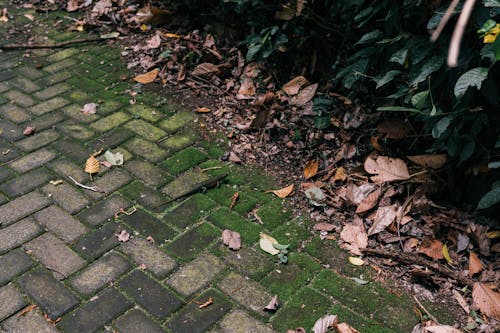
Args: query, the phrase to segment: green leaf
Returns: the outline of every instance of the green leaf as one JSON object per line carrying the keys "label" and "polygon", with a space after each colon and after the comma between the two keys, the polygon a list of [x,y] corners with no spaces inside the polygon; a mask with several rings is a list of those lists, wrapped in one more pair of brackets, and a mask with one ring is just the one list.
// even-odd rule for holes
{"label": "green leaf", "polygon": [[405,107],[393,106],[388,106],[384,107],[379,107],[378,106],[377,111],[386,111],[401,112],[405,112],[424,113],[418,109]]}
{"label": "green leaf", "polygon": [[382,32],[380,30],[376,30],[365,34],[361,37],[359,41],[354,44],[355,45],[360,45],[369,43],[375,41],[381,37],[382,36]]}
{"label": "green leaf", "polygon": [[404,48],[397,51],[390,57],[389,61],[391,62],[395,62],[401,65],[402,65],[405,63],[408,56],[408,49],[406,48]]}
{"label": "green leaf", "polygon": [[500,38],[497,37],[495,41],[492,45],[492,51],[494,55],[496,61],[500,60]]}
{"label": "green leaf", "polygon": [[473,154],[475,150],[476,145],[472,137],[467,137],[464,142],[460,152],[460,158],[459,163],[461,163],[469,159]]}
{"label": "green leaf", "polygon": [[324,129],[328,128],[330,125],[330,117],[325,115],[321,115],[323,116],[316,116],[314,119],[314,125],[316,128],[321,130]]}
{"label": "green leaf", "polygon": [[477,206],[477,209],[486,209],[500,202],[500,187],[496,187],[488,192],[482,197]]}
{"label": "green leaf", "polygon": [[470,70],[463,74],[457,81],[454,88],[454,94],[457,99],[461,98],[465,93],[469,87],[474,86],[479,90],[482,86],[482,82],[487,78],[488,72],[488,68],[481,67],[477,67]]}
{"label": "green leaf", "polygon": [[434,72],[440,69],[443,64],[444,60],[445,59],[441,56],[434,56],[425,63],[419,71],[419,73],[411,80],[410,85],[410,86],[414,86],[427,79],[428,76]]}
{"label": "green leaf", "polygon": [[412,105],[416,108],[420,109],[424,107],[426,101],[429,95],[429,90],[425,90],[427,91],[422,91],[412,96],[411,101]]}
{"label": "green leaf", "polygon": [[437,122],[434,126],[432,130],[432,134],[433,138],[437,139],[438,138],[446,131],[451,122],[452,118],[449,116],[445,117],[444,117]]}
{"label": "green leaf", "polygon": [[382,76],[378,76],[373,79],[376,83],[376,89],[377,89],[385,85],[393,80],[400,72],[399,70],[392,70],[387,72]]}
{"label": "green leaf", "polygon": [[289,248],[290,244],[282,245],[284,244],[274,243],[273,242],[273,247],[276,249],[281,251],[286,250]]}
{"label": "green leaf", "polygon": [[483,0],[483,5],[486,7],[500,7],[500,0]]}
{"label": "green leaf", "polygon": [[488,19],[483,25],[477,32],[479,33],[483,33],[483,34],[490,31],[490,30],[496,26],[496,21],[492,20],[493,19]]}

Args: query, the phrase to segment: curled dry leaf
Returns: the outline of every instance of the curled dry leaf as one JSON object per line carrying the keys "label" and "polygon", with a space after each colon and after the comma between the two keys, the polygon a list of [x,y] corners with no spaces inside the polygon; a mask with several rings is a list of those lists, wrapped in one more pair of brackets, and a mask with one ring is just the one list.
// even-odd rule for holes
{"label": "curled dry leaf", "polygon": [[346,323],[339,323],[335,328],[337,332],[338,333],[359,333],[359,331],[353,328],[353,327]]}
{"label": "curled dry leaf", "polygon": [[294,188],[294,184],[293,184],[284,188],[276,190],[272,190],[266,191],[266,193],[270,192],[273,193],[280,198],[285,198],[289,196],[293,192]]}
{"label": "curled dry leaf", "polygon": [[424,327],[424,333],[462,333],[462,331],[451,326],[447,325],[434,325],[430,326]]}
{"label": "curled dry leaf", "polygon": [[471,278],[474,274],[478,273],[484,269],[484,265],[483,264],[480,260],[478,256],[473,252],[471,252],[469,258],[469,276],[471,276]]}
{"label": "curled dry leaf", "polygon": [[369,236],[376,234],[386,229],[395,219],[397,215],[398,209],[397,203],[393,205],[381,207],[378,208],[373,218],[373,223],[368,232]]}
{"label": "curled dry leaf", "polygon": [[443,259],[444,259],[443,253],[442,248],[443,250],[443,243],[440,241],[427,238],[422,242],[418,250],[418,252],[422,253],[436,260]]}
{"label": "curled dry leaf", "polygon": [[157,34],[153,36],[153,37],[148,40],[147,41],[146,49],[154,49],[158,48],[161,44],[161,39],[159,35]]}
{"label": "curled dry leaf", "polygon": [[468,314],[470,313],[470,309],[469,306],[464,298],[457,290],[454,289],[453,288],[452,293],[454,297],[465,312]]}
{"label": "curled dry leaf", "polygon": [[338,324],[338,320],[337,315],[326,315],[316,321],[312,329],[314,333],[325,333],[333,326]]}
{"label": "curled dry leaf", "polygon": [[276,255],[277,254],[281,252],[279,250],[275,248],[273,244],[278,244],[277,240],[270,236],[266,234],[261,232],[260,235],[259,245],[262,250],[272,255]]}
{"label": "curled dry leaf", "polygon": [[119,234],[115,234],[115,235],[120,242],[125,242],[129,241],[130,237],[130,235],[126,230],[122,230]]}
{"label": "curled dry leaf", "polygon": [[211,112],[211,109],[206,107],[199,107],[195,109],[196,112],[201,113],[207,113]]}
{"label": "curled dry leaf", "polygon": [[247,77],[245,77],[242,82],[240,87],[238,91],[237,98],[240,99],[246,99],[251,98],[255,95],[256,91],[256,89],[252,79]]}
{"label": "curled dry leaf", "polygon": [[34,134],[36,130],[35,127],[29,126],[27,126],[23,131],[23,135],[28,136],[32,135]]}
{"label": "curled dry leaf", "polygon": [[135,81],[142,84],[147,84],[153,82],[157,77],[159,73],[159,69],[156,68],[146,73],[138,75],[134,78],[134,82]]}
{"label": "curled dry leaf", "polygon": [[197,65],[194,70],[193,69],[192,75],[196,76],[209,77],[214,74],[216,74],[219,70],[218,66],[211,63],[202,63],[198,65]]}
{"label": "curled dry leaf", "polygon": [[360,256],[362,254],[360,250],[362,248],[366,248],[368,244],[368,236],[365,230],[363,222],[361,218],[356,217],[353,222],[346,224],[340,234],[340,238],[348,244],[342,244],[342,247],[350,251],[352,254]]}
{"label": "curled dry leaf", "polygon": [[446,162],[446,159],[447,155],[445,154],[429,154],[425,155],[419,155],[407,156],[408,159],[414,163],[425,168],[438,169],[442,168]]}
{"label": "curled dry leaf", "polygon": [[292,96],[297,94],[302,86],[305,85],[309,84],[309,82],[305,77],[301,76],[297,76],[285,84],[282,88],[285,92],[287,95]]}
{"label": "curled dry leaf", "polygon": [[388,119],[381,122],[377,127],[377,131],[382,134],[387,138],[398,140],[405,138],[407,136],[409,129],[408,125],[402,120],[394,118],[395,119]]}
{"label": "curled dry leaf", "polygon": [[264,307],[264,311],[271,312],[276,312],[279,306],[278,300],[278,296],[276,295],[274,295],[266,306]]}
{"label": "curled dry leaf", "polygon": [[222,233],[222,238],[223,244],[229,247],[230,249],[235,250],[239,250],[241,247],[241,235],[237,232],[232,231],[227,229],[225,229]]}
{"label": "curled dry leaf", "polygon": [[309,188],[304,192],[306,197],[311,204],[315,206],[321,207],[326,205],[327,198],[323,191],[318,187],[314,186]]}
{"label": "curled dry leaf", "polygon": [[86,103],[81,110],[83,114],[96,114],[97,109],[98,105],[97,103]]}
{"label": "curled dry leaf", "polygon": [[359,205],[371,192],[377,189],[377,185],[370,183],[366,183],[359,186],[358,186],[353,183],[351,183],[347,186],[345,196],[347,200],[351,203],[355,205]]}
{"label": "curled dry leaf", "polygon": [[383,189],[379,188],[369,194],[360,202],[355,212],[359,214],[369,211],[371,209],[376,206],[382,194],[382,190]]}
{"label": "curled dry leaf", "polygon": [[99,172],[100,168],[100,164],[98,160],[93,156],[90,156],[87,160],[85,166],[85,172],[90,174],[91,175],[95,173]]}
{"label": "curled dry leaf", "polygon": [[398,181],[405,180],[409,179],[410,177],[406,163],[402,160],[397,158],[392,158],[383,156],[379,156],[375,158],[369,157],[365,160],[364,167],[365,171],[371,174],[375,174],[377,176],[372,176],[371,180],[377,183],[386,182]]}
{"label": "curled dry leaf", "polygon": [[486,284],[482,283],[476,282],[473,287],[472,296],[474,303],[479,309],[482,313],[495,319],[500,321],[500,293],[494,291],[489,288]]}
{"label": "curled dry leaf", "polygon": [[309,179],[313,177],[317,174],[319,167],[319,160],[317,159],[313,159],[315,160],[310,160],[305,166],[303,171],[305,179]]}

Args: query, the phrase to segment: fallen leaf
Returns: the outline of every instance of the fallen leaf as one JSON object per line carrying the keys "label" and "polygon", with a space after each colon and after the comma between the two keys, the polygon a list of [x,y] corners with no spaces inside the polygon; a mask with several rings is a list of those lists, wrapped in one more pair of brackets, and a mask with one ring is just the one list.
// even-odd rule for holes
{"label": "fallen leaf", "polygon": [[201,113],[207,113],[211,112],[211,109],[206,107],[199,107],[195,109],[196,112]]}
{"label": "fallen leaf", "polygon": [[359,204],[355,212],[359,214],[369,211],[371,209],[376,206],[382,194],[382,190],[383,189],[379,188],[367,195]]}
{"label": "fallen leaf", "polygon": [[359,186],[355,185],[354,183],[350,183],[346,188],[345,197],[348,201],[354,205],[358,205],[373,191],[377,189],[377,185],[376,185],[372,183],[366,183]]}
{"label": "fallen leaf", "polygon": [[218,66],[211,63],[202,63],[198,65],[197,65],[193,71],[192,70],[192,75],[197,76],[208,77],[218,72],[219,70]]}
{"label": "fallen leaf", "polygon": [[230,212],[234,207],[239,197],[239,192],[235,192],[237,193],[234,193],[231,199],[231,203],[229,207]]}
{"label": "fallen leaf", "polygon": [[156,68],[146,73],[138,75],[134,78],[134,82],[135,81],[142,84],[147,84],[152,82],[157,78],[159,71],[160,70]]}
{"label": "fallen leaf", "polygon": [[336,169],[333,179],[333,182],[340,181],[344,181],[347,179],[347,175],[346,171],[344,167],[340,167]]}
{"label": "fallen leaf", "polygon": [[359,331],[358,331],[348,324],[346,323],[341,323],[337,325],[336,324],[335,330],[336,328],[337,333],[359,333]]}
{"label": "fallen leaf", "polygon": [[392,119],[388,119],[381,122],[377,127],[377,131],[382,134],[387,138],[398,140],[405,138],[407,136],[409,129],[408,125],[404,121],[399,119],[394,118]]}
{"label": "fallen leaf", "polygon": [[443,259],[444,259],[442,248],[443,248],[443,244],[441,241],[428,238],[426,238],[421,244],[418,250],[418,252],[422,253],[436,260]]}
{"label": "fallen leaf", "polygon": [[355,146],[351,144],[345,142],[335,156],[335,163],[343,159],[348,160],[355,156],[357,150]]}
{"label": "fallen leaf", "polygon": [[29,126],[27,126],[23,131],[23,135],[28,136],[32,135],[34,134],[36,130],[35,127]]}
{"label": "fallen leaf", "polygon": [[264,311],[271,312],[276,312],[278,308],[279,305],[278,300],[278,296],[276,295],[274,295],[266,306],[264,307]]}
{"label": "fallen leaf", "polygon": [[500,321],[500,293],[494,291],[489,288],[486,284],[482,283],[476,282],[473,287],[472,296],[474,303],[479,309],[482,313],[495,319]]}
{"label": "fallen leaf", "polygon": [[63,180],[59,179],[60,180],[53,180],[49,181],[49,183],[55,186],[59,185],[63,183]]}
{"label": "fallen leaf", "polygon": [[377,183],[386,182],[405,180],[409,179],[410,177],[406,164],[403,160],[397,158],[393,158],[382,156],[378,156],[377,158],[369,157],[365,160],[364,167],[365,171],[371,174],[376,174],[376,176],[372,176],[371,180]]}
{"label": "fallen leaf", "polygon": [[0,16],[0,23],[5,23],[9,21],[8,12],[7,8],[3,8],[2,10],[2,14]]}
{"label": "fallen leaf", "polygon": [[360,266],[364,265],[364,261],[360,258],[356,257],[349,257],[348,259],[350,263],[356,266]]}
{"label": "fallen leaf", "polygon": [[268,193],[270,192],[273,193],[280,198],[282,198],[282,199],[287,197],[293,192],[294,188],[294,184],[293,184],[284,188],[276,190],[269,190],[265,192]]}
{"label": "fallen leaf", "polygon": [[234,163],[241,163],[242,161],[239,156],[235,153],[234,152],[230,152],[229,156],[229,160]]}
{"label": "fallen leaf", "polygon": [[113,165],[109,162],[106,160],[102,161],[100,161],[100,164],[107,168],[111,168]]}
{"label": "fallen leaf", "polygon": [[446,244],[443,244],[442,250],[443,256],[449,265],[450,264],[452,263],[452,260],[450,256],[448,248]]}
{"label": "fallen leaf", "polygon": [[261,232],[260,235],[259,245],[262,250],[272,255],[276,255],[277,254],[281,252],[273,246],[275,245],[273,244],[278,244],[277,240],[270,236],[266,234]]}
{"label": "fallen leaf", "polygon": [[470,313],[470,309],[468,305],[466,300],[464,298],[457,290],[453,289],[452,292],[454,297],[462,308],[468,314]]}
{"label": "fallen leaf", "polygon": [[484,266],[482,262],[481,262],[479,258],[474,252],[470,252],[469,259],[469,276],[471,276],[471,277],[475,274],[481,272],[484,268]]}
{"label": "fallen leaf", "polygon": [[35,18],[34,15],[30,14],[24,14],[23,16],[30,20],[30,21],[34,21]]}
{"label": "fallen leaf", "polygon": [[306,197],[311,204],[318,207],[325,206],[326,204],[327,197],[319,187],[311,187],[304,192]]}
{"label": "fallen leaf", "polygon": [[232,231],[228,229],[225,229],[222,233],[222,238],[223,244],[229,247],[230,249],[235,250],[239,250],[241,247],[241,237],[239,233],[237,232]]}
{"label": "fallen leaf", "polygon": [[308,84],[309,82],[305,77],[301,76],[297,76],[285,84],[282,88],[285,92],[287,95],[292,96],[297,94],[302,86]]}
{"label": "fallen leaf", "polygon": [[382,146],[380,145],[378,141],[379,137],[377,136],[371,136],[370,141],[371,144],[374,149],[380,152],[382,152],[384,150]]}
{"label": "fallen leaf", "polygon": [[66,9],[68,12],[72,12],[78,10],[80,6],[79,1],[77,0],[68,0],[67,4]]}
{"label": "fallen leaf", "polygon": [[329,232],[335,229],[335,225],[330,223],[322,222],[318,223],[317,223],[313,226],[313,230],[320,231],[325,231]]}
{"label": "fallen leaf", "polygon": [[104,157],[111,165],[115,166],[119,166],[123,165],[124,161],[124,157],[122,153],[118,152],[114,153],[109,150],[108,150],[104,153]]}
{"label": "fallen leaf", "polygon": [[319,167],[319,160],[317,159],[313,159],[315,160],[310,160],[305,166],[303,171],[305,179],[309,179],[313,177],[317,174]]}
{"label": "fallen leaf", "polygon": [[312,329],[314,333],[325,333],[332,327],[338,323],[338,319],[336,315],[326,315],[316,321]]}
{"label": "fallen leaf", "polygon": [[92,178],[92,174],[99,172],[100,168],[100,166],[99,162],[94,156],[90,156],[87,160],[85,166],[85,172],[88,173]]}
{"label": "fallen leaf", "polygon": [[152,236],[148,236],[146,239],[149,243],[154,244],[155,242],[154,238]]}
{"label": "fallen leaf", "polygon": [[97,103],[86,103],[81,110],[83,113],[84,114],[96,114],[97,109],[98,105]]}
{"label": "fallen leaf", "polygon": [[376,212],[373,218],[373,223],[368,232],[368,236],[376,234],[386,229],[395,219],[397,215],[398,209],[397,204],[393,204],[395,205],[379,207]]}
{"label": "fallen leaf", "polygon": [[362,219],[358,217],[355,217],[354,221],[345,225],[340,234],[340,238],[348,244],[342,244],[342,247],[350,251],[352,254],[360,256],[362,254],[360,250],[362,248],[366,248],[368,244],[368,236],[365,229]]}
{"label": "fallen leaf", "polygon": [[125,242],[129,241],[130,237],[130,235],[126,230],[122,230],[119,234],[115,234],[119,242]]}
{"label": "fallen leaf", "polygon": [[490,239],[499,238],[500,238],[500,231],[496,230],[498,231],[493,231],[486,233],[486,237]]}
{"label": "fallen leaf", "polygon": [[198,308],[200,309],[210,306],[212,303],[213,305],[213,298],[211,297],[209,297],[207,301],[199,305]]}
{"label": "fallen leaf", "polygon": [[37,305],[33,304],[31,304],[27,306],[17,315],[17,318],[19,318],[25,315],[33,310],[37,308]]}
{"label": "fallen leaf", "polygon": [[241,85],[238,91],[237,98],[240,99],[246,99],[251,98],[255,95],[256,91],[256,89],[252,79],[247,77],[245,77],[242,81]]}
{"label": "fallen leaf", "polygon": [[430,326],[424,327],[424,332],[427,333],[462,333],[462,331],[451,326],[447,325],[434,325]]}
{"label": "fallen leaf", "polygon": [[303,327],[299,327],[294,330],[287,330],[287,333],[307,333],[305,329]]}
{"label": "fallen leaf", "polygon": [[427,168],[435,169],[439,169],[443,167],[446,162],[446,159],[447,155],[445,154],[427,154],[425,155],[419,155],[407,156],[408,159],[418,165]]}
{"label": "fallen leaf", "polygon": [[306,105],[309,101],[311,101],[314,96],[316,93],[318,86],[317,82],[316,84],[312,84],[302,89],[298,94],[293,100],[292,103],[293,105],[302,106]]}
{"label": "fallen leaf", "polygon": [[147,41],[146,49],[154,49],[158,48],[161,44],[161,39],[159,35],[157,34],[153,36],[153,37],[148,40]]}

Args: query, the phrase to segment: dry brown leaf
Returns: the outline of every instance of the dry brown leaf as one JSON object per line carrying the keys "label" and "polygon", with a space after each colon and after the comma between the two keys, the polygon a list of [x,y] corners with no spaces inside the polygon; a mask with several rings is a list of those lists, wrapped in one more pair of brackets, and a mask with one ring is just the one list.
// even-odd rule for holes
{"label": "dry brown leaf", "polygon": [[223,244],[229,247],[230,249],[235,250],[239,250],[241,247],[241,235],[237,232],[232,231],[227,229],[225,229],[222,233],[222,238]]}
{"label": "dry brown leaf", "polygon": [[241,163],[242,161],[240,157],[235,153],[234,152],[230,152],[229,156],[229,160],[234,163]]}
{"label": "dry brown leaf", "polygon": [[147,84],[152,82],[157,78],[159,71],[160,70],[156,68],[146,73],[138,75],[134,78],[134,82],[135,81],[142,84]]}
{"label": "dry brown leaf", "polygon": [[302,89],[293,101],[292,104],[299,106],[303,106],[307,104],[308,102],[312,100],[312,99],[316,93],[318,86],[318,84],[312,84]]}
{"label": "dry brown leaf", "polygon": [[314,333],[325,333],[332,327],[338,323],[338,319],[336,315],[326,315],[316,321],[312,329]]}
{"label": "dry brown leaf", "polygon": [[462,331],[451,326],[447,325],[434,325],[430,326],[424,327],[424,333],[462,333]]}
{"label": "dry brown leaf", "polygon": [[148,40],[147,41],[146,49],[154,49],[158,48],[161,44],[161,39],[159,35],[157,34],[150,39]]}
{"label": "dry brown leaf", "polygon": [[382,134],[384,134],[386,138],[394,139],[397,140],[405,138],[407,136],[409,129],[408,125],[402,120],[394,118],[395,119],[388,119],[381,122],[377,127],[377,131]]}
{"label": "dry brown leaf", "polygon": [[325,231],[329,232],[335,229],[335,225],[330,223],[322,222],[318,223],[317,223],[313,226],[313,230],[320,231]]}
{"label": "dry brown leaf", "polygon": [[369,211],[371,209],[376,206],[382,194],[382,188],[379,188],[369,194],[360,202],[355,212],[359,214]]}
{"label": "dry brown leaf", "polygon": [[130,235],[126,230],[122,230],[119,234],[115,234],[119,242],[125,242],[129,241],[130,237]]}
{"label": "dry brown leaf", "polygon": [[348,160],[352,158],[356,154],[357,150],[355,146],[351,144],[345,142],[335,156],[335,163],[343,159]]}
{"label": "dry brown leaf", "polygon": [[364,167],[365,171],[371,174],[375,174],[377,176],[372,176],[371,180],[377,183],[386,182],[406,180],[410,178],[409,172],[405,162],[401,159],[382,156],[379,156],[375,158],[369,157],[365,160]]}
{"label": "dry brown leaf", "polygon": [[21,311],[19,313],[17,316],[17,318],[19,318],[25,315],[33,310],[37,308],[37,305],[33,304],[31,304],[27,306]]}
{"label": "dry brown leaf", "polygon": [[457,290],[453,289],[452,292],[454,297],[465,312],[468,314],[470,313],[470,309],[468,305],[466,300],[464,298]]}
{"label": "dry brown leaf", "polygon": [[407,156],[408,159],[418,165],[426,168],[439,169],[443,167],[446,162],[446,159],[447,155],[445,154],[427,154],[423,155],[419,155]]}
{"label": "dry brown leaf", "polygon": [[315,160],[310,160],[305,166],[303,171],[305,179],[309,179],[313,177],[317,174],[319,167],[319,160],[317,159],[313,159]]}
{"label": "dry brown leaf", "polygon": [[284,188],[276,190],[272,190],[266,191],[266,193],[270,192],[273,193],[280,198],[285,198],[292,194],[292,193],[294,189],[294,184],[293,184]]}
{"label": "dry brown leaf", "polygon": [[285,92],[287,95],[292,96],[297,94],[302,86],[308,84],[309,84],[309,82],[305,77],[301,76],[297,76],[285,84],[282,88]]}
{"label": "dry brown leaf", "polygon": [[237,98],[240,99],[246,99],[250,98],[255,95],[256,91],[253,81],[251,78],[245,77],[242,82],[240,88],[239,87]]}
{"label": "dry brown leaf", "polygon": [[378,208],[373,218],[373,223],[368,232],[368,236],[376,234],[386,229],[395,219],[397,215],[398,209],[398,204],[393,204],[395,205],[380,207]]}
{"label": "dry brown leaf", "polygon": [[206,107],[199,107],[195,109],[196,112],[201,113],[207,113],[211,112],[211,109]]}
{"label": "dry brown leaf", "polygon": [[232,197],[231,199],[231,203],[229,207],[230,212],[234,207],[235,206],[237,201],[239,197],[239,192],[235,192]]}
{"label": "dry brown leaf", "polygon": [[340,167],[338,168],[337,168],[334,175],[332,179],[333,182],[340,181],[344,181],[347,179],[347,175],[346,171],[344,167]]}
{"label": "dry brown leaf", "polygon": [[474,274],[478,273],[484,269],[484,265],[483,264],[480,260],[478,256],[473,252],[471,252],[469,258],[469,276],[471,276],[471,278]]}
{"label": "dry brown leaf", "polygon": [[264,307],[264,311],[272,312],[276,312],[278,308],[279,305],[278,300],[278,296],[276,295],[274,295],[266,306]]}
{"label": "dry brown leaf", "polygon": [[342,244],[342,247],[350,251],[352,254],[360,256],[362,255],[361,248],[366,248],[368,244],[368,238],[362,219],[358,217],[355,217],[354,221],[345,225],[341,233],[340,234],[340,238],[348,244]]}
{"label": "dry brown leaf", "polygon": [[83,113],[84,114],[96,114],[97,108],[99,105],[96,103],[86,103],[81,110]]}
{"label": "dry brown leaf", "polygon": [[382,152],[384,150],[383,148],[378,141],[379,137],[377,136],[371,136],[370,138],[370,142],[374,149],[380,152]]}
{"label": "dry brown leaf", "polygon": [[482,283],[476,282],[473,287],[472,296],[474,303],[479,309],[482,313],[495,319],[500,321],[500,293],[494,291],[489,288],[486,284]]}
{"label": "dry brown leaf", "polygon": [[404,243],[403,248],[403,252],[409,253],[414,251],[413,250],[418,246],[419,240],[416,238],[412,238],[414,237],[407,239]]}
{"label": "dry brown leaf", "polygon": [[77,0],[68,0],[66,9],[68,12],[72,12],[78,10],[80,6],[79,1]]}
{"label": "dry brown leaf", "polygon": [[360,332],[353,328],[353,327],[346,323],[341,323],[337,325],[336,324],[335,330],[336,328],[337,333],[360,333]]}
{"label": "dry brown leaf", "polygon": [[87,160],[85,166],[85,172],[90,174],[91,175],[95,173],[99,172],[100,168],[100,164],[98,160],[93,156],[90,156]]}
{"label": "dry brown leaf", "polygon": [[219,71],[219,67],[218,66],[211,63],[202,63],[195,67],[195,68],[192,73],[192,75],[196,76],[209,77],[218,72]]}
{"label": "dry brown leaf", "polygon": [[350,183],[347,187],[345,195],[346,199],[350,201],[353,205],[358,205],[373,191],[377,188],[377,185],[371,183],[367,183],[360,185],[362,186],[357,186],[353,183]]}
{"label": "dry brown leaf", "polygon": [[444,259],[443,250],[442,252],[443,244],[441,241],[428,238],[426,238],[421,244],[418,250],[418,252],[422,253],[436,260],[443,259]]}
{"label": "dry brown leaf", "polygon": [[23,131],[23,135],[28,136],[33,135],[36,131],[35,127],[29,126],[27,126]]}

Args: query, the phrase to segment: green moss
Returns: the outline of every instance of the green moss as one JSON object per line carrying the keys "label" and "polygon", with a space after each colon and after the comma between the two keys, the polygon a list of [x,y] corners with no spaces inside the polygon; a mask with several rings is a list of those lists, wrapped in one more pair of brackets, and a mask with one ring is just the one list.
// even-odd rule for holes
{"label": "green moss", "polygon": [[236,213],[230,211],[224,207],[212,213],[207,219],[212,222],[216,225],[222,229],[228,229],[239,232],[242,238],[243,243],[250,245],[258,241],[260,237],[259,238],[259,233],[263,230],[262,226],[254,222],[245,219]]}
{"label": "green moss", "polygon": [[171,211],[166,214],[163,219],[168,223],[176,226],[181,229],[183,229],[189,226],[198,222],[203,216],[207,215],[210,210],[216,206],[216,203],[203,194],[196,194],[191,197],[183,202],[178,206]]}
{"label": "green moss", "polygon": [[65,94],[64,96],[77,103],[82,105],[93,100],[93,96],[90,93],[79,90],[73,90]]}
{"label": "green moss", "polygon": [[194,172],[190,171],[183,174],[176,178],[171,182],[164,187],[162,191],[172,198],[184,195],[190,192],[198,187],[202,183],[208,180],[209,178],[206,174],[199,172]]}
{"label": "green moss", "polygon": [[[300,246],[302,241],[306,239],[312,235],[309,231],[298,224],[296,219],[294,219],[285,223],[279,227],[274,230],[271,235],[278,240],[283,244],[290,244],[290,251],[296,251]],[[264,221],[264,227],[266,224]]]}
{"label": "green moss", "polygon": [[162,130],[141,119],[134,119],[123,126],[132,131],[138,135],[143,137],[151,141],[156,141],[163,137],[166,133]]}
{"label": "green moss", "polygon": [[176,175],[189,169],[193,167],[206,160],[207,156],[199,150],[193,147],[189,147],[179,152],[159,165],[162,168],[167,170],[171,175]]}
{"label": "green moss", "polygon": [[228,174],[228,177],[226,177],[225,182],[229,176],[231,172],[231,167],[228,165],[216,160],[211,159],[204,162],[199,165],[200,169],[206,169],[205,173],[206,173],[211,177],[218,176],[224,174]]}
{"label": "green moss", "polygon": [[207,154],[210,158],[217,159],[221,158],[224,155],[225,151],[219,144],[212,143],[212,142],[205,141],[198,144],[200,148],[202,148]]}
{"label": "green moss", "polygon": [[191,130],[184,130],[173,135],[161,143],[161,146],[168,150],[170,152],[175,152],[185,148],[195,143],[198,137],[198,133]]}
{"label": "green moss", "polygon": [[332,308],[330,309],[329,314],[337,315],[339,322],[343,322],[347,323],[360,332],[367,333],[385,333],[408,332],[412,330],[394,331],[386,327],[385,327],[383,323],[378,323],[375,321],[369,320],[363,317],[358,314],[353,312],[339,304],[334,304]]}
{"label": "green moss", "polygon": [[123,112],[117,112],[110,115],[100,119],[92,124],[91,126],[98,131],[103,132],[105,132],[117,127],[130,119],[130,115],[127,114]]}
{"label": "green moss", "polygon": [[199,253],[207,247],[220,236],[221,230],[207,223],[202,223],[201,225],[184,233],[165,247],[166,252],[176,257],[182,261],[188,261],[193,259]]}
{"label": "green moss", "polygon": [[275,201],[271,201],[257,211],[257,213],[262,220],[267,229],[272,230],[281,225],[285,222],[291,218],[291,212],[284,207],[282,203]]}
{"label": "green moss", "polygon": [[291,253],[289,256],[288,264],[279,266],[278,268],[274,270],[261,281],[261,284],[268,288],[271,293],[279,295],[280,299],[283,301],[287,301],[301,288],[307,285],[321,267],[314,259],[306,254],[300,253]]}
{"label": "green moss", "polygon": [[140,117],[150,122],[155,122],[159,121],[163,117],[162,113],[148,106],[141,104],[136,104],[126,107],[126,111],[133,115],[135,117]]}
{"label": "green moss", "polygon": [[195,116],[191,112],[183,111],[177,113],[170,117],[160,122],[159,125],[162,128],[168,133],[173,133],[177,131],[182,128],[183,128],[194,122]]}
{"label": "green moss", "polygon": [[141,138],[133,138],[132,140],[128,141],[126,145],[128,149],[137,155],[141,156],[147,160],[151,162],[158,162],[163,159],[167,156],[167,152],[162,149],[157,145]]}
{"label": "green moss", "polygon": [[143,206],[154,209],[163,202],[165,202],[168,198],[161,193],[147,186],[139,181],[135,181],[122,188],[120,191],[123,195]]}

